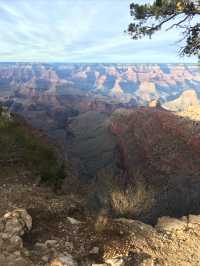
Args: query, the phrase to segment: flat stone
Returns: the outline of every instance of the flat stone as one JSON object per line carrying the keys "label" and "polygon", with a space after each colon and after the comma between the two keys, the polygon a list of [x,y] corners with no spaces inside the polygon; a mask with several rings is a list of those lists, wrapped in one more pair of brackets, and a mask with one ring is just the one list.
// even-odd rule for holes
{"label": "flat stone", "polygon": [[183,220],[178,219],[169,217],[162,217],[158,219],[158,222],[155,227],[158,231],[168,232],[177,231],[183,230],[187,228],[187,222]]}
{"label": "flat stone", "polygon": [[54,259],[50,264],[50,266],[78,266],[77,262],[75,262],[73,258],[70,254],[68,255],[61,255]]}
{"label": "flat stone", "polygon": [[47,263],[49,261],[49,257],[47,256],[43,256],[42,258],[42,262],[43,261]]}
{"label": "flat stone", "polygon": [[47,240],[44,245],[47,247],[51,247],[56,245],[57,244],[57,240]]}
{"label": "flat stone", "polygon": [[79,221],[74,218],[70,217],[67,217],[68,221],[73,225],[78,225],[82,223],[82,222]]}
{"label": "flat stone", "polygon": [[188,218],[188,222],[191,224],[199,224],[200,226],[200,215],[189,215]]}
{"label": "flat stone", "polygon": [[41,249],[46,249],[46,245],[43,243],[39,243],[38,241],[35,245],[36,248]]}
{"label": "flat stone", "polygon": [[92,266],[107,266],[109,265],[105,263],[103,264],[92,264]]}
{"label": "flat stone", "polygon": [[106,263],[112,266],[125,266],[125,263],[123,258],[114,258],[106,260]]}
{"label": "flat stone", "polygon": [[99,247],[93,247],[90,251],[89,253],[92,254],[99,254]]}

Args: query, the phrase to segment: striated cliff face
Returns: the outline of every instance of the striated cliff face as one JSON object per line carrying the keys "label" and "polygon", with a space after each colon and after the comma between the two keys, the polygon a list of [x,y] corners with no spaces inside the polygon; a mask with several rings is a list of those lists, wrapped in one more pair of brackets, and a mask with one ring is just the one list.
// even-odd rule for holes
{"label": "striated cliff face", "polygon": [[82,92],[97,96],[106,96],[110,99],[114,99],[120,102],[127,102],[133,99],[137,100],[139,104],[145,104],[150,100],[155,100],[158,96],[163,103],[179,96],[185,89],[190,88],[199,93],[200,77],[198,66],[190,65],[151,64],[138,64],[133,65],[119,64],[52,64],[4,64],[0,64],[0,88],[1,96],[9,96],[16,92],[22,96],[30,98],[44,93],[60,95],[67,94],[78,94]]}
{"label": "striated cliff face", "polygon": [[80,113],[91,111],[105,112],[109,113],[120,107],[129,108],[135,106],[155,106],[157,101],[168,109],[173,110],[181,110],[198,103],[200,79],[199,69],[195,66],[191,65],[181,65],[137,64],[134,65],[118,64],[30,64],[0,63],[0,101],[12,111],[18,113],[23,116],[28,120],[36,127],[45,130],[53,140],[60,143],[65,147],[66,131],[69,120]]}
{"label": "striated cliff face", "polygon": [[190,120],[194,122],[194,124],[198,125],[198,123],[200,120],[200,105],[194,105],[196,106],[191,106],[185,110],[177,113],[179,116],[184,118],[188,120]]}
{"label": "striated cliff face", "polygon": [[141,104],[145,102],[146,103],[148,103],[152,101],[153,100],[151,99],[156,100],[160,98],[159,95],[158,91],[156,89],[156,85],[152,82],[145,81],[140,83],[139,88],[136,92],[136,96],[137,94],[140,100]]}
{"label": "striated cliff face", "polygon": [[65,131],[68,124],[69,118],[76,116],[79,112],[96,111],[108,113],[120,107],[129,108],[135,106],[155,106],[155,102],[159,100],[160,104],[171,110],[181,110],[192,105],[196,105],[198,102],[200,82],[200,75],[198,67],[193,65],[139,64],[132,65],[120,64],[30,64],[5,63],[0,65],[0,102],[9,107],[11,111],[16,112],[22,115],[36,127],[45,130],[53,140],[58,140],[63,146],[66,136]]}
{"label": "striated cliff face", "polygon": [[189,122],[181,119],[175,114],[167,111],[161,108],[136,108],[131,110],[119,109],[112,114],[111,121],[111,131],[114,132],[119,138],[121,146],[122,144],[123,155],[125,159],[124,166],[127,170],[132,166],[142,165],[142,172],[152,176],[156,181],[156,175],[161,177],[161,176],[166,174],[173,175],[176,170],[176,175],[191,174],[196,172],[198,175],[200,172],[198,154],[200,150],[200,132],[198,126],[193,125],[193,121]]}
{"label": "striated cliff face", "polygon": [[189,107],[194,106],[194,107],[200,104],[200,101],[197,94],[195,90],[186,90],[176,99],[172,101],[168,102],[163,105],[163,107],[168,109],[172,111],[180,111],[187,110]]}

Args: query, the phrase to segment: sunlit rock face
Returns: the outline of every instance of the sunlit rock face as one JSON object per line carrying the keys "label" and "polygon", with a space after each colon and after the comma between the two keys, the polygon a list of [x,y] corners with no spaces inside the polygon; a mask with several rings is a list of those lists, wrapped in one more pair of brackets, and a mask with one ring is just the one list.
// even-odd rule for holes
{"label": "sunlit rock face", "polygon": [[146,82],[141,82],[138,91],[137,89],[137,94],[143,103],[144,102],[151,102],[151,100],[156,99],[160,98],[159,97],[159,95],[156,89],[156,87],[154,83],[153,82],[149,82],[145,81]]}
{"label": "sunlit rock face", "polygon": [[122,80],[122,78],[118,78],[117,80],[116,78],[115,84],[111,91],[111,95],[114,96],[121,98],[120,97],[122,96],[123,92],[122,87],[121,89],[120,83]]}
{"label": "sunlit rock face", "polygon": [[199,124],[200,120],[200,103],[199,105],[191,106],[187,109],[183,111],[177,113],[179,116],[192,121],[198,126],[200,126]]}
{"label": "sunlit rock face", "polygon": [[107,78],[106,75],[100,75],[102,76],[97,75],[96,78],[96,85],[97,89],[102,89],[100,90],[104,89],[104,85]]}
{"label": "sunlit rock face", "polygon": [[[122,102],[131,98],[139,101],[140,104],[146,104],[146,100],[154,100],[157,94],[163,102],[171,101],[180,96],[183,91],[190,89],[195,90],[199,95],[200,81],[200,69],[195,65],[159,64],[74,64],[16,64],[12,63],[8,64],[0,64],[0,91],[1,95],[12,95],[15,91],[20,92],[26,97],[34,97],[46,91],[51,93],[62,94],[64,89],[66,94],[77,94],[77,90],[85,93],[89,93],[96,96],[106,96],[110,99],[117,96],[117,101]],[[138,90],[150,95],[138,96]]]}
{"label": "sunlit rock face", "polygon": [[190,107],[192,106],[196,106],[200,104],[200,102],[198,98],[197,92],[194,90],[186,90],[176,99],[172,101],[168,102],[164,105],[164,107],[172,111],[181,111],[186,110]]}

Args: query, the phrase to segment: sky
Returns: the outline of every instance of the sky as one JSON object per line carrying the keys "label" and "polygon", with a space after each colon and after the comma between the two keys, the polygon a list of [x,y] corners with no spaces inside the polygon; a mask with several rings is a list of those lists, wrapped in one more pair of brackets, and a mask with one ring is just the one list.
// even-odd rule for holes
{"label": "sky", "polygon": [[[86,62],[91,63],[95,62],[138,63],[152,63],[156,62],[163,63],[187,62],[196,63],[196,58],[179,57],[178,53],[177,41],[182,37],[175,30],[171,31],[162,31],[158,33],[150,40],[147,38],[137,41],[133,41],[124,31],[132,20],[130,16],[129,7],[131,0],[0,0],[0,62],[6,62],[12,61],[23,62]],[[138,3],[147,2],[151,1],[137,0]]]}

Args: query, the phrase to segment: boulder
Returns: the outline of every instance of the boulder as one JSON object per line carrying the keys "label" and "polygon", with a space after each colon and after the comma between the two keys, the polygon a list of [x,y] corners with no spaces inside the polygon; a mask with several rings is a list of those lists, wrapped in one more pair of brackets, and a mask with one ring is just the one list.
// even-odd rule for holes
{"label": "boulder", "polygon": [[117,258],[114,258],[106,260],[106,262],[108,265],[115,266],[125,266],[125,262],[123,258],[121,257]]}
{"label": "boulder", "polygon": [[32,226],[32,219],[31,217],[25,209],[16,209],[15,211],[9,212],[4,215],[2,220],[2,224],[4,224],[4,228],[1,227],[5,233],[9,234],[11,236],[16,235],[21,236],[26,232],[31,230]]}
{"label": "boulder", "polygon": [[44,245],[48,248],[49,247],[53,247],[57,245],[57,240],[47,240]]}
{"label": "boulder", "polygon": [[26,252],[26,251],[23,246],[23,241],[21,237],[25,234],[23,233],[30,231],[32,227],[32,219],[31,217],[25,209],[17,209],[13,211],[6,213],[0,220],[0,255],[1,253],[0,260],[0,265],[13,266],[29,266],[33,265],[29,259],[25,256]]}
{"label": "boulder", "polygon": [[73,225],[78,225],[82,223],[82,222],[77,220],[77,219],[71,217],[67,217],[67,220]]}
{"label": "boulder", "polygon": [[89,253],[95,255],[95,254],[99,254],[99,247],[93,247],[90,251]]}
{"label": "boulder", "polygon": [[186,229],[187,227],[187,221],[179,219],[168,217],[162,217],[160,218],[159,218],[157,223],[155,227],[158,231],[165,232],[171,232],[182,231]]}
{"label": "boulder", "polygon": [[77,262],[76,262],[70,254],[62,254],[57,257],[58,258],[53,259],[51,263],[50,262],[50,266],[78,266]]}
{"label": "boulder", "polygon": [[191,223],[193,225],[200,225],[200,215],[189,215],[188,218],[188,223],[190,227]]}

